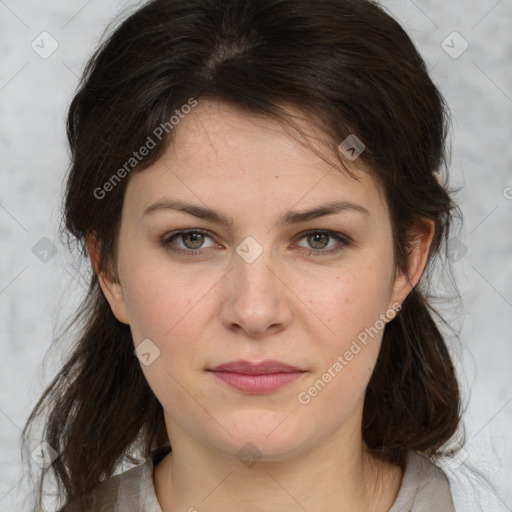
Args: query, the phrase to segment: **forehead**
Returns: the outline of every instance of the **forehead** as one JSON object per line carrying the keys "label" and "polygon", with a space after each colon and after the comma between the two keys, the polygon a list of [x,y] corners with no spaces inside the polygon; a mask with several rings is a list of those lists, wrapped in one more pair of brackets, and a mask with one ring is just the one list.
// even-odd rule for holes
{"label": "forehead", "polygon": [[244,197],[247,208],[264,204],[311,206],[318,202],[338,199],[357,200],[371,209],[371,205],[378,207],[383,198],[375,178],[347,160],[347,166],[357,176],[358,181],[346,174],[332,157],[332,150],[323,131],[304,114],[297,110],[287,109],[294,121],[306,138],[302,140],[283,123],[266,116],[249,113],[224,102],[201,100],[197,106],[180,121],[173,132],[173,138],[161,158],[149,168],[131,176],[127,192],[127,200],[135,199],[139,209],[147,207],[147,202],[169,197],[193,200],[229,208],[230,201]]}

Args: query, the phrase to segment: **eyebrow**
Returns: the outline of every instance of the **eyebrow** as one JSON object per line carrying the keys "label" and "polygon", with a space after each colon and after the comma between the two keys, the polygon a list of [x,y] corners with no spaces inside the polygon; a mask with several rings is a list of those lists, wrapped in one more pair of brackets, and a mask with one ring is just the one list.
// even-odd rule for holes
{"label": "eyebrow", "polygon": [[[347,201],[333,201],[318,206],[312,209],[304,211],[288,211],[281,215],[277,224],[286,225],[290,225],[304,222],[321,217],[347,211],[357,212],[367,216],[371,215],[364,206]],[[229,227],[233,226],[233,219],[221,213],[209,208],[196,205],[175,200],[161,200],[149,206],[144,212],[143,216],[150,215],[160,211],[173,210],[184,212],[204,220],[208,220],[221,225]]]}

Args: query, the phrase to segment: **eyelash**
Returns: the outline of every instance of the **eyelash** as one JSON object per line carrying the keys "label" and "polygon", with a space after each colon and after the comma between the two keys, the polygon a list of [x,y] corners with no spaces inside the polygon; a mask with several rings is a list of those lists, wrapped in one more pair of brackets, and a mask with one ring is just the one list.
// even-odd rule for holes
{"label": "eyelash", "polygon": [[[332,248],[319,250],[309,249],[307,255],[310,256],[322,256],[334,254],[351,245],[351,240],[347,237],[336,232],[327,230],[310,230],[300,234],[299,240],[313,234],[320,234],[327,235],[338,240],[341,242]],[[189,234],[200,234],[205,235],[213,239],[212,235],[209,231],[201,229],[190,229],[188,230],[183,230],[172,233],[164,237],[161,241],[161,245],[168,250],[174,253],[181,254],[188,256],[195,256],[203,254],[202,250],[186,250],[173,247],[171,244],[173,240],[181,236]]]}

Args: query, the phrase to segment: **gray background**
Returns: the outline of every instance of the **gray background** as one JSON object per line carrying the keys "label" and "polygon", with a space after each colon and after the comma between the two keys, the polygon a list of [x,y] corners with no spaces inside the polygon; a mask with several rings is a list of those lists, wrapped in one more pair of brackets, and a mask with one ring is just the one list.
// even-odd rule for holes
{"label": "gray background", "polygon": [[[382,2],[407,29],[424,57],[434,79],[449,102],[453,117],[451,185],[465,187],[458,198],[466,222],[453,247],[454,266],[464,301],[462,308],[449,302],[441,309],[460,332],[460,344],[453,342],[452,349],[468,404],[465,420],[467,444],[460,458],[444,464],[456,499],[457,510],[512,510],[512,388],[510,368],[512,361],[512,236],[510,226],[512,215],[512,0],[473,0],[445,2],[438,0],[395,0]],[[48,353],[46,369],[41,364],[65,319],[73,310],[84,291],[84,282],[57,234],[62,183],[67,164],[64,117],[83,66],[111,19],[135,2],[116,0],[63,1],[0,0],[0,140],[1,160],[0,215],[0,511],[23,510],[22,500],[27,491],[26,465],[20,461],[19,434],[31,408],[65,356],[61,348]],[[50,50],[51,40],[46,38],[43,50],[40,33],[46,31],[59,43],[56,52],[44,59],[30,47],[34,39],[39,52]],[[50,245],[41,238],[50,238],[58,253],[43,253]],[[452,32],[457,31],[470,47],[458,57],[466,43]],[[489,489],[482,476],[494,484],[496,491]],[[34,449],[41,440],[33,438]]]}

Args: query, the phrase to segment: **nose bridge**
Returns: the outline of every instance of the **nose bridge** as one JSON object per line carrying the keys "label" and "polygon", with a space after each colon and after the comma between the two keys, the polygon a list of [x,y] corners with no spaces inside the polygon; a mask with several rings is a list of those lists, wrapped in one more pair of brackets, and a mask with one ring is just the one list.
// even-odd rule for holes
{"label": "nose bridge", "polygon": [[267,295],[271,297],[272,279],[275,278],[270,270],[272,266],[271,256],[268,250],[258,257],[255,261],[249,262],[240,257],[236,263],[236,268],[235,273],[239,281],[239,289],[245,295],[254,296],[254,298],[260,298]]}
{"label": "nose bridge", "polygon": [[252,240],[246,240],[239,245],[233,259],[234,267],[227,284],[226,297],[224,312],[224,321],[232,326],[237,325],[252,335],[263,333],[270,327],[282,327],[290,318],[289,306],[287,302],[286,288],[276,276],[276,269],[277,265],[270,247],[264,247]]}
{"label": "nose bridge", "polygon": [[[253,261],[245,259],[244,256],[237,255],[234,259],[236,286],[232,291],[237,299],[243,303],[245,307],[251,307],[254,309],[264,309],[269,307],[269,303],[274,301],[276,290],[273,281],[276,278],[270,270],[273,264],[272,259],[271,250],[267,248]],[[251,248],[251,251],[255,250]]]}

